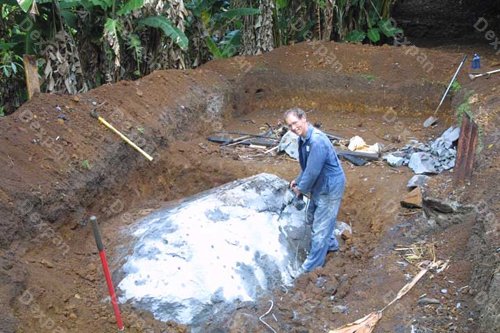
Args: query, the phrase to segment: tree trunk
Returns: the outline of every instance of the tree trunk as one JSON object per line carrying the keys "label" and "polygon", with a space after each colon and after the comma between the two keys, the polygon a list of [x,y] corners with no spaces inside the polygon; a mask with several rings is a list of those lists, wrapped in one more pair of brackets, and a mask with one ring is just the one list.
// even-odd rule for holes
{"label": "tree trunk", "polygon": [[260,0],[259,3],[260,14],[256,19],[253,17],[246,17],[244,21],[244,27],[242,37],[242,46],[240,52],[241,54],[250,55],[255,55],[270,51],[274,48],[273,23],[273,12],[274,4],[272,0]]}
{"label": "tree trunk", "polygon": [[32,55],[24,55],[23,58],[24,68],[25,72],[27,89],[28,95],[28,100],[32,98],[35,93],[40,93],[40,84],[38,74],[38,69],[36,61],[36,57]]}

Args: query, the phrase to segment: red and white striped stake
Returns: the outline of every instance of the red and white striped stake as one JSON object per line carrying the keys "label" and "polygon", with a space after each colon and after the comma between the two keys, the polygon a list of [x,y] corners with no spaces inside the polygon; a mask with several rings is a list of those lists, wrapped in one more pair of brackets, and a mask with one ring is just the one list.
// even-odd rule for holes
{"label": "red and white striped stake", "polygon": [[90,219],[92,226],[93,231],[97,246],[101,260],[102,265],[108,288],[117,324],[119,330],[123,332],[124,328],[121,316],[116,297],[116,295],[110,273],[108,265],[104,248],[100,234],[97,223],[97,219],[95,216],[91,216]]}

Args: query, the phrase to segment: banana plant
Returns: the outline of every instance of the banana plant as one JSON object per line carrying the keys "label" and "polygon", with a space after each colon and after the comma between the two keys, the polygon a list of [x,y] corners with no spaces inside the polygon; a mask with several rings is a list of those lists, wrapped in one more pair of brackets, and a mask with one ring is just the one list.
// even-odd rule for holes
{"label": "banana plant", "polygon": [[393,4],[393,0],[370,0],[366,3],[365,0],[355,0],[351,3],[358,7],[351,7],[351,11],[357,8],[357,15],[352,15],[353,19],[353,24],[356,28],[353,29],[346,35],[345,40],[349,42],[363,42],[367,38],[372,43],[378,43],[382,40],[382,35],[388,38],[393,38],[403,31],[399,28],[395,28],[389,18],[391,5]]}
{"label": "banana plant", "polygon": [[[89,12],[101,11],[105,17],[105,21],[103,25],[103,37],[107,42],[111,48],[115,56],[115,63],[119,65],[121,46],[126,38],[126,43],[134,49],[134,53],[138,55],[137,34],[126,34],[124,30],[124,20],[132,17],[131,13],[142,8],[144,4],[144,0],[130,0],[126,1],[114,0],[84,0],[82,1],[70,0],[57,1],[60,8],[61,15],[67,25],[71,27],[77,27],[74,23],[77,18],[75,14],[76,10],[82,8]],[[147,27],[158,29],[175,42],[182,50],[187,50],[188,46],[188,39],[186,35],[172,24],[170,20],[163,16],[149,16],[151,17],[140,18],[132,20],[134,30],[141,30]],[[22,10],[30,14],[38,13],[37,4],[40,4],[52,2],[52,0],[17,0],[18,3]]]}
{"label": "banana plant", "polygon": [[225,2],[214,0],[193,0],[185,6],[191,11],[196,20],[200,21],[203,28],[203,39],[208,50],[214,59],[223,58],[227,58],[235,55],[240,47],[241,39],[241,33],[240,28],[242,24],[240,18],[249,15],[258,15],[261,11],[257,8],[246,7],[234,8],[230,8],[229,2]]}

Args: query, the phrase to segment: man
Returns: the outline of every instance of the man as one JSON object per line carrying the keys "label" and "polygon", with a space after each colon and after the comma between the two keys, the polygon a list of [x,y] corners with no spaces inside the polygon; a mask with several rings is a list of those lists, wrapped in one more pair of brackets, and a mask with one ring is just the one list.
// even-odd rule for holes
{"label": "man", "polygon": [[307,213],[308,223],[312,223],[311,249],[306,259],[302,265],[299,273],[311,271],[317,267],[323,266],[328,251],[338,251],[339,246],[334,234],[337,216],[345,187],[345,175],[332,144],[324,133],[307,122],[305,111],[299,108],[287,110],[284,117],[289,129],[299,136],[299,159],[301,171],[298,177],[290,182],[290,186],[296,195],[310,193],[310,201]]}

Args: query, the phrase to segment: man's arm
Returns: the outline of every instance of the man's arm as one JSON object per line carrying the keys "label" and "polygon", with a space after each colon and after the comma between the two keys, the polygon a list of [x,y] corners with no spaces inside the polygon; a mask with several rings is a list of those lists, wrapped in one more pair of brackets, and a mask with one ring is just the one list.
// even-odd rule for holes
{"label": "man's arm", "polygon": [[298,177],[293,180],[292,182],[294,182],[296,184],[300,183],[300,182],[302,178],[303,172],[301,169],[301,171],[298,176]]}
{"label": "man's arm", "polygon": [[308,158],[306,167],[301,174],[300,181],[297,182],[297,186],[300,192],[305,193],[309,193],[316,181],[324,165],[326,160],[327,152],[326,148],[321,141],[311,141],[310,152]]}

